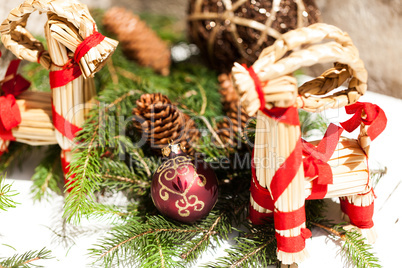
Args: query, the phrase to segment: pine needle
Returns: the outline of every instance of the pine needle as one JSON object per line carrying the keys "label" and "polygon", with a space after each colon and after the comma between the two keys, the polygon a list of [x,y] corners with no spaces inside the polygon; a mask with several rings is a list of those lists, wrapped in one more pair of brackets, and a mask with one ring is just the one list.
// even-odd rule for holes
{"label": "pine needle", "polygon": [[16,254],[9,258],[4,258],[0,259],[0,267],[3,268],[21,268],[38,267],[42,267],[44,266],[34,264],[35,261],[40,260],[50,259],[54,257],[51,256],[51,251],[46,249],[47,248],[44,248],[39,251],[29,251],[25,253],[20,255]]}
{"label": "pine needle", "polygon": [[6,211],[7,210],[10,208],[15,208],[18,203],[12,200],[12,196],[13,197],[19,194],[14,190],[11,189],[12,184],[6,184],[5,181],[5,175],[0,175],[0,210]]}

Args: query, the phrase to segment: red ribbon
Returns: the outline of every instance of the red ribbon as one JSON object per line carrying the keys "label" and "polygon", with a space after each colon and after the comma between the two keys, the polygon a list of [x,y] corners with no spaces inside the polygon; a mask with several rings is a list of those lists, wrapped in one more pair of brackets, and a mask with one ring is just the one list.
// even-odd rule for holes
{"label": "red ribbon", "polygon": [[64,67],[63,65],[63,69],[57,71],[53,71],[49,72],[49,76],[50,86],[51,89],[64,86],[71,82],[77,78],[82,74],[80,67],[76,63],[68,62]]}
{"label": "red ribbon", "polygon": [[[355,130],[359,126],[361,122],[365,124],[371,126],[367,129],[367,133],[371,140],[374,140],[385,128],[387,123],[387,119],[385,114],[383,110],[378,106],[374,104],[370,103],[362,102],[357,102],[357,103],[347,106],[345,108],[347,114],[354,114],[350,119],[345,122],[341,123],[341,125],[346,131],[351,132]],[[364,113],[365,115],[363,119]]]}
{"label": "red ribbon", "polygon": [[260,103],[260,109],[265,115],[278,121],[284,123],[291,125],[299,125],[299,121],[298,112],[296,108],[292,107],[285,108],[275,107],[268,110],[265,106],[265,100],[264,93],[262,87],[261,81],[259,79],[252,66],[248,68],[245,64],[241,65],[248,71],[250,76],[254,80],[255,89],[258,95]]}
{"label": "red ribbon", "polygon": [[4,140],[10,140],[14,142],[15,138],[12,134],[12,128],[17,127],[21,122],[21,118],[20,111],[17,104],[14,96],[10,94],[6,96],[1,96],[0,99],[0,138]]}
{"label": "red ribbon", "polygon": [[77,133],[78,132],[82,130],[83,129],[73,124],[68,121],[56,111],[56,110],[53,104],[52,107],[52,117],[54,126],[62,135],[73,141]]}
{"label": "red ribbon", "polygon": [[76,50],[74,54],[74,61],[78,63],[79,63],[81,59],[88,51],[102,42],[105,38],[106,37],[96,31],[94,31],[92,35],[88,36],[84,41],[80,43]]}
{"label": "red ribbon", "polygon": [[273,213],[266,213],[260,212],[254,209],[250,203],[249,208],[249,212],[248,219],[255,225],[261,225],[267,223],[273,217]]}
{"label": "red ribbon", "polygon": [[75,181],[74,179],[76,175],[77,174],[70,174],[70,176],[68,178],[67,175],[69,174],[70,170],[70,162],[67,161],[66,156],[66,152],[71,152],[68,150],[63,150],[61,153],[61,162],[62,170],[64,175],[65,185],[67,192],[71,192],[72,187],[68,187]]}
{"label": "red ribbon", "polygon": [[[17,59],[18,60],[12,60],[9,65],[6,72],[5,76],[5,80],[3,82],[2,86],[2,90],[5,96],[6,95],[11,94],[16,97],[26,90],[30,87],[30,82],[23,78],[21,75],[17,74],[17,71],[21,60]],[[9,79],[7,78],[12,77]]]}
{"label": "red ribbon", "polygon": [[278,169],[274,175],[271,182],[270,187],[272,194],[273,201],[274,203],[278,200],[279,196],[283,193],[294,178],[299,170],[302,160],[302,146],[301,139],[302,138],[298,137],[297,142],[294,149],[288,157],[282,164]]}
{"label": "red ribbon", "polygon": [[306,220],[305,210],[305,206],[303,204],[303,206],[296,210],[288,212],[283,212],[276,210],[275,209],[274,216],[275,222],[274,222],[276,231],[277,230],[289,230],[297,227],[304,223]]}
{"label": "red ribbon", "polygon": [[331,123],[328,128],[323,138],[320,142],[317,147],[303,140],[303,152],[304,156],[307,156],[303,159],[304,173],[305,177],[309,177],[311,178],[318,177],[313,181],[312,194],[306,199],[323,199],[327,192],[327,188],[328,184],[333,184],[333,179],[332,170],[330,166],[326,163],[330,158],[333,154],[337,146],[340,137],[344,129]]}
{"label": "red ribbon", "polygon": [[305,247],[305,239],[310,238],[311,236],[311,232],[309,229],[305,228],[301,228],[301,233],[299,236],[289,237],[282,236],[278,233],[274,234],[276,235],[277,245],[278,250],[289,253],[294,253],[302,251]]}
{"label": "red ribbon", "polygon": [[17,72],[21,60],[12,60],[9,65],[6,72],[5,79],[1,87],[5,95],[0,97],[0,138],[3,140],[10,140],[14,142],[15,138],[12,134],[12,128],[17,127],[21,122],[21,116],[19,108],[16,102],[15,97],[19,95],[24,91],[30,87],[30,83],[20,75]]}
{"label": "red ribbon", "polygon": [[374,202],[373,202],[368,206],[357,206],[353,204],[350,203],[347,198],[342,198],[341,200],[340,198],[341,204],[341,210],[346,214],[349,216],[351,224],[352,224],[361,229],[368,229],[373,227],[374,223],[372,219],[374,212]]}

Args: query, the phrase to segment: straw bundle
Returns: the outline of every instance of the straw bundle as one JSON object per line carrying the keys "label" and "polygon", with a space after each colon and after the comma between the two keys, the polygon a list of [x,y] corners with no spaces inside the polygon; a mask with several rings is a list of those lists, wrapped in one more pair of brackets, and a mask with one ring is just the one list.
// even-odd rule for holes
{"label": "straw bundle", "polygon": [[[16,127],[12,129],[12,134],[16,141],[34,146],[56,144],[57,142],[55,135],[55,131],[52,122],[52,114],[50,97],[52,93],[38,92],[23,92],[17,97],[16,101],[21,117],[21,123]],[[9,141],[0,140],[0,151],[5,152],[8,146]]]}
{"label": "straw bundle", "polygon": [[[357,51],[348,35],[337,28],[326,24],[315,24],[308,27],[295,30],[284,34],[271,46],[263,50],[258,60],[248,69],[240,64],[236,63],[232,70],[234,83],[241,96],[241,100],[248,114],[252,116],[257,112],[257,122],[254,155],[254,162],[269,159],[269,165],[256,165],[256,176],[260,186],[267,189],[273,197],[277,220],[284,220],[279,216],[283,212],[297,212],[304,206],[305,194],[311,192],[312,184],[311,179],[305,180],[303,170],[300,144],[300,128],[295,108],[302,108],[308,111],[317,111],[330,108],[338,108],[355,103],[366,90],[367,73]],[[328,196],[336,196],[346,194],[352,194],[356,191],[364,191],[368,179],[366,166],[360,159],[364,154],[360,148],[360,155],[352,156],[357,162],[347,162],[349,157],[332,159],[335,161],[347,161],[334,170],[334,183],[332,187],[328,187]],[[297,88],[295,79],[288,74],[302,67],[327,62],[335,62],[334,67],[325,72],[320,76]],[[281,249],[278,241],[278,258],[284,265],[302,261],[308,255],[302,242],[296,252],[286,247],[286,243],[281,245]],[[304,240],[308,234],[303,232],[306,223],[298,220],[295,228],[296,220],[291,229],[275,230],[284,242],[287,238],[303,236]],[[333,156],[352,154],[358,151],[357,142],[347,142],[342,140]],[[292,113],[285,116],[285,121],[281,121],[269,114],[271,110],[279,107],[284,108]],[[273,180],[279,171],[283,171],[280,176],[286,177],[286,173],[290,173],[293,178],[286,178],[288,184],[279,186],[280,180]],[[349,78],[349,84],[347,89],[342,91],[333,90],[344,83]],[[261,208],[252,200],[253,207],[260,212],[270,212],[265,208]],[[289,166],[280,166],[289,159],[294,163]],[[285,172],[279,168],[287,168]]]}
{"label": "straw bundle", "polygon": [[[93,78],[89,78],[84,80],[83,76],[80,76],[62,87],[53,88],[53,104],[57,113],[76,126],[81,126],[85,120],[85,112],[84,108],[91,102],[96,95]],[[49,49],[49,54],[53,63],[50,68],[51,72],[62,70],[65,65],[70,61],[69,52],[66,47],[60,44],[53,36],[51,30],[51,25],[55,20],[57,16],[51,15],[45,26],[45,34]],[[71,149],[72,145],[73,145],[71,140],[63,135],[60,131],[56,130],[56,137],[62,149],[65,150]]]}
{"label": "straw bundle", "polygon": [[43,145],[58,144],[55,135],[55,131],[52,122],[52,111],[50,97],[52,93],[42,92],[32,92],[26,91],[18,96],[16,101],[21,114],[21,122],[16,128],[12,129],[12,133],[16,140],[16,141],[28,144],[34,146]]}
{"label": "straw bundle", "polygon": [[[28,0],[12,10],[7,18],[0,27],[3,42],[6,48],[12,51],[17,57],[34,62],[39,62],[53,73],[60,70],[67,71],[74,70],[74,77],[65,83],[57,83],[53,88],[53,103],[55,112],[70,124],[79,128],[84,122],[86,113],[96,94],[94,82],[91,78],[95,73],[102,68],[106,61],[114,51],[119,42],[103,36],[96,32],[96,25],[86,6],[74,0],[63,1],[57,0]],[[48,20],[45,26],[45,34],[49,51],[44,51],[43,45],[34,38],[25,28],[29,15],[36,10],[47,14]],[[57,129],[56,135],[59,144],[65,151],[72,148],[71,135],[64,133],[69,130]],[[77,63],[80,70],[74,69]]]}
{"label": "straw bundle", "polygon": [[[88,10],[87,6],[82,4],[75,0],[59,1],[61,0],[27,0],[12,10],[7,18],[0,27],[0,31],[2,35],[2,41],[6,48],[12,51],[18,57],[29,61],[36,62],[40,57],[40,62],[44,67],[48,69],[50,65],[50,59],[43,52],[43,45],[32,36],[25,28],[29,15],[34,12],[37,11],[47,14],[50,18],[54,13],[58,16],[57,21],[50,24],[53,37],[69,49],[72,53],[76,52],[78,45],[96,31],[96,25]],[[85,78],[94,76],[92,75],[102,68],[106,61],[114,51],[118,42],[107,37],[101,42],[86,53],[79,63],[80,67]]]}
{"label": "straw bundle", "polygon": [[[256,136],[255,140],[254,159],[269,159],[268,166],[262,163],[264,168],[256,168],[256,175],[261,186],[269,189],[273,178],[283,161],[289,157],[295,148],[301,133],[300,126],[287,124],[279,122],[269,117],[264,116],[262,112],[258,110],[257,117]],[[275,202],[275,208],[282,212],[291,212],[299,209],[304,206],[305,201],[305,197],[301,189],[304,189],[304,176],[303,167],[300,163],[295,176],[288,186]],[[302,261],[309,256],[305,248],[301,251],[293,254],[278,250],[277,254],[278,258],[285,264],[290,264]],[[301,225],[289,230],[277,230],[277,233],[286,237],[295,237],[300,235],[302,228],[307,227],[303,222]],[[264,134],[259,131],[268,130]],[[265,119],[261,120],[262,116]]]}
{"label": "straw bundle", "polygon": [[[331,166],[333,177],[333,184],[329,184],[327,193],[325,198],[330,198],[342,196],[350,196],[367,192],[372,188],[368,185],[369,179],[369,170],[367,162],[367,157],[365,153],[359,145],[356,139],[341,138],[331,158],[327,163]],[[306,197],[311,194],[312,184],[313,178],[306,178],[305,191]],[[315,141],[311,144],[316,145],[320,142],[319,141]]]}
{"label": "straw bundle", "polygon": [[[286,33],[271,46],[263,50],[259,58],[252,66],[262,85],[267,109],[274,107],[289,107],[293,102],[299,108],[309,111],[317,112],[321,110],[332,108],[340,108],[356,102],[365,92],[367,88],[367,72],[355,46],[348,35],[334,26],[319,23],[303,28]],[[250,116],[254,114],[261,107],[256,91],[251,89],[255,87],[254,82],[246,68],[236,62],[232,70],[236,88],[239,92]],[[294,91],[289,87],[284,86],[295,83],[286,75],[302,67],[309,66],[319,63],[326,63],[328,62],[336,62],[333,68],[329,69],[320,76],[304,84]],[[348,80],[349,78],[348,89],[340,91],[332,91]],[[279,84],[282,88],[278,88]]]}
{"label": "straw bundle", "polygon": [[[369,170],[367,162],[367,156],[359,145],[357,140],[341,137],[335,150],[329,161],[327,162],[331,167],[333,178],[333,184],[329,184],[325,198],[332,198],[342,196],[348,196],[349,200],[355,199],[356,195],[371,191],[371,185],[369,185]],[[307,198],[312,192],[313,184],[313,180],[317,179],[317,177],[311,178],[306,177],[304,180],[304,197]],[[251,204],[255,210],[265,213],[271,213],[273,212],[258,205],[251,196]],[[320,141],[319,140],[310,143],[316,146]],[[372,200],[368,200],[368,201],[370,205]],[[263,185],[264,181],[260,183]]]}

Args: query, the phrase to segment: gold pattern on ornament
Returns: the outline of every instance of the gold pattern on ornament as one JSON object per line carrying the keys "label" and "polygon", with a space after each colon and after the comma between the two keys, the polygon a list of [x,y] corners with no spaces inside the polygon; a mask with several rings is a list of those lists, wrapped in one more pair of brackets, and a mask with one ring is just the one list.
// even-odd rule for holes
{"label": "gold pattern on ornament", "polygon": [[[207,184],[207,179],[202,175],[197,174],[195,165],[189,161],[188,157],[184,156],[178,156],[168,160],[158,168],[157,172],[160,172],[158,179],[159,184],[163,187],[159,190],[159,195],[162,200],[167,201],[171,194],[181,196],[181,198],[175,202],[175,205],[178,209],[178,214],[183,217],[187,217],[191,214],[189,208],[193,207],[194,211],[202,211],[205,205],[204,201],[199,201],[198,196],[194,195],[186,196],[196,180],[198,186],[203,187]],[[184,176],[190,173],[190,166],[193,167],[194,173],[190,185],[187,185],[187,179],[184,186],[179,179],[177,182],[173,182],[174,190],[167,187],[161,180],[171,181],[180,176]],[[167,170],[163,170],[167,168]]]}

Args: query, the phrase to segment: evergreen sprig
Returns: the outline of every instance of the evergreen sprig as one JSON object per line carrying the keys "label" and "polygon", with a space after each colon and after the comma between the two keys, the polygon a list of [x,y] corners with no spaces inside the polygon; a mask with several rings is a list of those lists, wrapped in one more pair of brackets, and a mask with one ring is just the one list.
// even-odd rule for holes
{"label": "evergreen sprig", "polygon": [[1,258],[0,261],[0,268],[21,268],[40,267],[44,267],[40,265],[36,265],[34,262],[38,260],[50,259],[54,257],[51,256],[51,251],[46,249],[47,248],[44,248],[38,251],[29,251],[25,253],[20,255],[16,254],[9,258]]}
{"label": "evergreen sprig", "polygon": [[45,156],[38,165],[35,169],[34,173],[31,179],[33,183],[31,190],[34,200],[40,201],[47,198],[51,190],[52,191],[58,194],[62,194],[61,193],[60,185],[62,181],[62,174],[60,158],[60,146],[49,146]]}
{"label": "evergreen sprig", "polygon": [[[119,118],[120,114],[124,114],[131,113],[130,107],[138,96],[135,91],[130,91],[126,92],[121,92],[120,96],[107,104],[103,102],[99,105],[99,109],[93,109],[91,113],[89,121],[85,124],[83,129],[78,135],[77,140],[80,141],[74,152],[70,168],[70,174],[75,174],[73,181],[66,187],[71,191],[66,198],[64,217],[69,221],[74,220],[78,223],[82,217],[88,216],[95,212],[103,211],[104,207],[95,202],[95,191],[100,190],[100,185],[103,180],[100,172],[103,165],[103,158],[105,154],[120,155],[125,153],[127,148],[133,148],[134,146],[131,140],[121,136],[115,132],[125,128],[124,122],[116,122],[115,118]],[[112,209],[107,209],[104,211],[115,211]],[[107,96],[103,95],[104,99]]]}
{"label": "evergreen sprig", "polygon": [[377,268],[382,267],[379,262],[379,259],[372,252],[372,246],[369,244],[356,227],[347,230],[341,225],[334,225],[330,226],[321,224],[319,223],[311,222],[311,224],[325,230],[336,239],[340,239],[343,243],[341,251],[342,256],[344,257],[351,263],[357,267],[362,268]]}
{"label": "evergreen sprig", "polygon": [[6,211],[7,209],[11,208],[15,208],[15,207],[17,203],[16,202],[12,200],[12,197],[16,196],[18,193],[14,190],[11,189],[12,184],[6,184],[5,181],[5,175],[0,175],[0,210]]}
{"label": "evergreen sprig", "polygon": [[24,162],[31,154],[34,149],[30,146],[29,145],[15,142],[12,142],[8,147],[6,152],[1,155],[0,160],[0,174],[4,173],[6,171],[10,172],[15,166],[22,166]]}
{"label": "evergreen sprig", "polygon": [[342,253],[357,267],[366,268],[378,268],[382,267],[379,262],[379,260],[372,252],[372,245],[368,244],[365,238],[355,229],[351,229],[345,233],[343,238],[345,242],[342,249]]}

